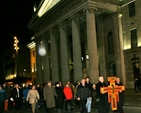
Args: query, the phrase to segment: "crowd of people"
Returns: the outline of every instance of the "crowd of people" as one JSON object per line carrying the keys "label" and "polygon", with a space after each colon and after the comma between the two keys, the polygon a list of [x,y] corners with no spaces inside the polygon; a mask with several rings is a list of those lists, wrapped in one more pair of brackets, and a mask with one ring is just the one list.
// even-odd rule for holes
{"label": "crowd of people", "polygon": [[[109,85],[104,82],[104,79],[101,75],[99,78],[99,82],[95,84],[90,82],[90,78],[89,77],[83,78],[80,82],[78,81],[75,83],[68,81],[63,85],[61,82],[57,82],[53,85],[54,84],[50,81],[42,85],[32,85],[26,84],[25,87],[21,87],[19,84],[15,84],[13,88],[11,89],[5,85],[7,84],[5,83],[1,85],[0,86],[0,113],[3,113],[3,111],[8,111],[8,101],[12,102],[13,106],[15,106],[17,113],[19,113],[21,108],[23,104],[25,104],[27,109],[31,109],[33,113],[35,113],[44,106],[46,110],[46,113],[53,113],[54,109],[56,109],[58,113],[63,113],[64,109],[67,113],[68,111],[72,111],[77,107],[80,111],[80,113],[89,113],[91,112],[91,108],[94,107],[98,110],[98,113],[109,113],[110,105],[110,103],[108,103],[108,95],[105,91],[105,93],[101,93],[100,90],[101,87],[106,87]],[[125,92],[120,91],[119,94],[119,101],[117,104],[118,106],[116,111],[112,111],[115,113],[123,113],[124,93]],[[115,84],[119,86],[124,84],[120,83],[120,78],[117,78]]]}

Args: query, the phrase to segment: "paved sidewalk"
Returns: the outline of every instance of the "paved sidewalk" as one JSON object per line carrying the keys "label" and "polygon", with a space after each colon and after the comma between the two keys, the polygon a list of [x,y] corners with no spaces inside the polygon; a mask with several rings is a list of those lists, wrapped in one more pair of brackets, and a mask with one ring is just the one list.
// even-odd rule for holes
{"label": "paved sidewalk", "polygon": [[126,89],[125,92],[124,96],[125,98],[124,106],[129,106],[134,107],[132,106],[137,107],[141,107],[141,91],[140,91],[137,93],[135,93],[134,89]]}

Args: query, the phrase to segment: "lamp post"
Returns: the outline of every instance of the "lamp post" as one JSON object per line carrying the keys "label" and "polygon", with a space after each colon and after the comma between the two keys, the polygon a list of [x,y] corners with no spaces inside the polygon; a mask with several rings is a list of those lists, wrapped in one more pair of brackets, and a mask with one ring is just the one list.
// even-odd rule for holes
{"label": "lamp post", "polygon": [[43,41],[40,42],[39,50],[40,51],[38,51],[40,56],[42,56],[42,57],[46,55],[46,51],[45,46]]}
{"label": "lamp post", "polygon": [[18,45],[19,41],[18,41],[17,37],[14,37],[14,43],[15,55],[15,77],[17,77],[18,73],[18,52],[19,48]]}
{"label": "lamp post", "polygon": [[41,57],[41,73],[42,77],[41,76],[42,81],[44,78],[43,69],[44,71],[43,61],[44,59],[43,58],[46,54],[45,43],[44,45],[44,41],[43,39],[40,43],[38,52]]}

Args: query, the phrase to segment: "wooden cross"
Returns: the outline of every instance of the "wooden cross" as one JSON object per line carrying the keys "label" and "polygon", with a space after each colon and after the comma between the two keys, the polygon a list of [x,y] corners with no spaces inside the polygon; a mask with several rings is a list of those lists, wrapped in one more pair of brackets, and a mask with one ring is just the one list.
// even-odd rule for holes
{"label": "wooden cross", "polygon": [[108,103],[111,103],[111,109],[113,110],[117,110],[117,102],[119,102],[119,96],[118,92],[124,91],[125,89],[125,87],[123,86],[117,86],[115,85],[116,77],[108,77],[108,82],[109,80],[110,84],[108,87],[101,87],[100,90],[101,93],[108,93]]}

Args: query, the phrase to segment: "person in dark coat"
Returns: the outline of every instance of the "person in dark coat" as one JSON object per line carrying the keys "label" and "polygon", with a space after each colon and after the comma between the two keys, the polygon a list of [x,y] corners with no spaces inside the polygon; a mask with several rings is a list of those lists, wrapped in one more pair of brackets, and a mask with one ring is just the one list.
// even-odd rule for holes
{"label": "person in dark coat", "polygon": [[[117,111],[114,112],[117,113],[117,112],[120,113],[125,113],[123,111],[124,97],[124,91],[120,91],[119,94],[119,102],[117,104]],[[117,78],[116,81],[116,85],[119,86],[123,86],[123,83],[121,83],[120,78]]]}
{"label": "person in dark coat", "polygon": [[60,83],[58,82],[56,82],[55,85],[55,89],[57,96],[55,96],[55,99],[56,107],[58,111],[58,113],[61,113],[62,108],[63,110],[63,105],[64,101],[63,103],[64,99],[64,96],[62,91],[60,87]]}
{"label": "person in dark coat", "polygon": [[96,94],[97,102],[98,113],[109,113],[109,106],[108,99],[108,95],[105,91],[105,93],[101,93],[100,90],[101,87],[106,87],[107,86],[105,82],[104,83],[104,79],[103,76],[100,76],[99,79],[99,83],[96,84],[96,92],[97,96]]}
{"label": "person in dark coat", "polygon": [[3,91],[1,84],[0,86],[0,113],[3,113],[4,109],[4,102],[6,99],[6,93],[4,89]]}
{"label": "person in dark coat", "polygon": [[23,97],[25,98],[23,98],[25,102],[26,108],[29,109],[30,107],[30,105],[28,101],[26,101],[27,95],[30,89],[28,84],[26,84],[23,90]]}
{"label": "person in dark coat", "polygon": [[53,113],[53,109],[55,106],[55,95],[57,98],[57,96],[54,86],[52,86],[52,82],[50,81],[48,81],[47,86],[44,87],[43,92],[43,97],[46,103],[46,106],[48,110],[48,113]]}
{"label": "person in dark coat", "polygon": [[15,107],[18,113],[19,113],[20,108],[21,110],[23,96],[23,92],[19,85],[17,84],[15,84],[15,88],[12,89],[11,94],[11,101],[12,99],[15,103]]}
{"label": "person in dark coat", "polygon": [[87,104],[87,98],[91,99],[91,97],[90,90],[86,87],[85,83],[85,79],[82,79],[81,82],[80,86],[79,84],[76,91],[76,97],[79,102],[80,100],[80,105],[81,109],[80,107],[81,111],[79,112],[83,113],[87,113],[86,102]]}

